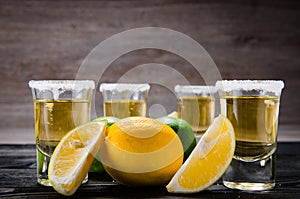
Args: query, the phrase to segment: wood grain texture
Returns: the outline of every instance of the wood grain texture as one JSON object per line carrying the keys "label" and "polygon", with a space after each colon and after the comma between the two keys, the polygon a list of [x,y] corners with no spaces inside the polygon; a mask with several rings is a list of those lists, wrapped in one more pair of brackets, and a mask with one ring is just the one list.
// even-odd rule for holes
{"label": "wood grain texture", "polygon": [[[268,198],[272,199],[293,198],[300,198],[300,171],[300,158],[299,151],[300,145],[298,141],[294,143],[279,143],[277,153],[277,167],[276,186],[273,190],[260,192],[245,192],[227,189],[223,186],[221,181],[213,185],[207,190],[193,194],[169,194],[164,186],[152,187],[128,187],[115,183],[107,174],[89,173],[89,180],[87,184],[82,184],[73,196],[73,198],[149,198],[200,198],[207,199],[214,198],[218,199],[237,198],[262,199]],[[54,198],[63,197],[50,187],[45,187],[37,184],[36,179],[36,174],[35,145],[0,145],[0,197],[7,198],[42,198],[40,197]]]}
{"label": "wood grain texture", "polygon": [[[182,1],[172,0],[136,1],[132,0],[98,1],[73,1],[65,0],[56,2],[48,0],[39,1],[35,0],[25,1],[12,0],[8,1],[0,0],[0,77],[1,81],[0,98],[0,128],[18,127],[23,128],[33,127],[33,108],[31,96],[27,83],[30,79],[74,79],[83,60],[94,47],[107,38],[117,33],[134,28],[151,26],[169,28],[179,31],[191,37],[201,44],[209,53],[217,65],[224,79],[283,79],[286,84],[281,100],[280,124],[300,124],[300,116],[299,89],[300,59],[300,2],[291,0],[285,1],[278,0],[214,1]],[[175,69],[185,76],[193,84],[202,84],[203,80],[200,74],[195,73],[195,69],[183,59],[173,54],[160,50],[146,49],[129,53],[121,57],[111,64],[98,83],[105,82],[115,82],[125,73],[135,66],[151,62],[164,64]],[[160,104],[165,107],[167,113],[177,109],[175,95],[161,86],[154,85],[149,97],[149,107],[154,104]],[[98,115],[102,115],[101,96],[97,87],[95,104]],[[164,79],[164,73],[156,79]],[[171,84],[176,84],[176,78]]]}

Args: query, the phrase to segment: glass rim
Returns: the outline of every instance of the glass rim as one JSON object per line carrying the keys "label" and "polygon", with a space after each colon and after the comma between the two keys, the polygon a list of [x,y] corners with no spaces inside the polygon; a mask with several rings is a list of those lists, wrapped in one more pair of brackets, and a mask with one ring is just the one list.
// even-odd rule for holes
{"label": "glass rim", "polygon": [[99,88],[100,92],[107,91],[107,90],[111,91],[115,91],[119,92],[131,90],[134,91],[142,91],[142,92],[146,91],[150,89],[150,85],[147,83],[102,83]]}
{"label": "glass rim", "polygon": [[64,90],[71,89],[93,89],[95,88],[95,84],[93,80],[30,80],[28,83],[28,84],[30,88],[43,90],[44,89],[66,89]]}
{"label": "glass rim", "polygon": [[284,87],[284,81],[282,80],[220,80],[216,82],[216,88],[219,90],[223,91],[228,92],[236,90],[250,91],[253,90],[261,90],[271,92],[281,92],[281,91]]}
{"label": "glass rim", "polygon": [[217,92],[217,88],[215,86],[211,85],[176,85],[174,88],[175,92],[178,93],[192,93],[196,94],[205,93],[215,93]]}

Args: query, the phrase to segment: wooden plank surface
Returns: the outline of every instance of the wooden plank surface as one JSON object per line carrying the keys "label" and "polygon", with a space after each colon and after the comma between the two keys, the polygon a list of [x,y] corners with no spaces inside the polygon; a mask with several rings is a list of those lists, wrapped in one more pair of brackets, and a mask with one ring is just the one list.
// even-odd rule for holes
{"label": "wooden plank surface", "polygon": [[[209,53],[217,65],[224,79],[283,79],[286,84],[282,97],[280,115],[280,124],[300,124],[299,81],[300,67],[300,2],[292,0],[283,1],[279,0],[213,1],[197,0],[185,1],[173,0],[135,1],[127,0],[105,1],[74,1],[64,0],[60,1],[38,0],[23,1],[13,0],[0,0],[0,77],[1,81],[0,98],[0,128],[33,128],[33,108],[31,96],[27,83],[30,79],[74,79],[82,61],[95,46],[105,39],[117,33],[134,28],[151,26],[168,28],[176,30],[188,35],[201,44]],[[125,55],[112,63],[99,82],[114,82],[133,67],[142,64],[151,62],[164,64],[177,70],[182,74],[193,84],[202,84],[203,80],[200,75],[195,73],[195,69],[183,59],[170,53],[159,50],[148,49],[133,52]],[[149,107],[155,104],[161,104],[167,113],[177,109],[175,94],[158,85],[154,85],[149,97]],[[98,116],[102,115],[101,96],[98,90],[95,97],[96,111]],[[167,74],[157,75],[157,80],[163,80]],[[170,84],[176,85],[175,78]]]}
{"label": "wooden plank surface", "polygon": [[[202,199],[211,198],[221,199],[234,198],[247,198],[251,199],[270,198],[287,198],[291,199],[300,197],[300,156],[299,152],[300,146],[300,142],[296,143],[279,143],[278,147],[277,162],[277,180],[275,189],[270,191],[258,192],[246,192],[231,190],[226,188],[219,182],[215,184],[208,190],[194,194],[171,194],[167,192],[164,186],[156,187],[128,187],[114,183],[108,175],[103,174],[89,173],[89,182],[81,186],[74,195],[74,198],[97,198],[101,197],[108,198],[204,198]],[[36,179],[36,172],[35,149],[34,145],[0,145],[0,198],[37,198],[41,197],[54,198],[61,197],[50,187],[45,187],[37,184]]]}

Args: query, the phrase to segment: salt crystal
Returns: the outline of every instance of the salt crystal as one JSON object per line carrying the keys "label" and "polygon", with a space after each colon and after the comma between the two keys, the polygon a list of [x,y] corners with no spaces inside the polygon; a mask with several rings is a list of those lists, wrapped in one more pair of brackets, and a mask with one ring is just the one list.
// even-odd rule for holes
{"label": "salt crystal", "polygon": [[228,92],[236,90],[250,91],[253,90],[262,90],[267,92],[271,92],[275,93],[280,94],[282,89],[284,88],[284,82],[280,80],[224,80],[220,81],[217,81],[216,84],[217,89],[223,91]]}

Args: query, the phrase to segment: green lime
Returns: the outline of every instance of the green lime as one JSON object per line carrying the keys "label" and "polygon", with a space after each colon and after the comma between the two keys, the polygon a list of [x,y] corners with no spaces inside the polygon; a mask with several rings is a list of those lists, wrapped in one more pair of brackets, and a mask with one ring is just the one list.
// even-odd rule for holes
{"label": "green lime", "polygon": [[116,122],[120,120],[120,119],[115,117],[109,116],[103,116],[105,117],[100,117],[93,120],[94,121],[100,121],[107,120],[108,122],[106,128],[106,129]]}
{"label": "green lime", "polygon": [[184,120],[176,118],[170,117],[165,116],[157,119],[158,120],[165,124],[169,126],[176,132],[180,139],[182,143],[184,151],[184,160],[186,160],[195,147],[196,145],[196,138],[192,129],[190,125]]}
{"label": "green lime", "polygon": [[[99,151],[96,155],[96,156],[90,168],[90,171],[98,173],[102,174],[101,173],[105,172],[105,171],[101,162],[100,161],[100,156]],[[108,116],[103,116],[105,117],[100,117],[93,120],[94,121],[100,121],[107,120],[107,122],[106,129],[107,129],[113,124],[119,120],[120,120],[119,118]]]}
{"label": "green lime", "polygon": [[36,150],[37,154],[37,163],[38,173],[42,173],[44,160],[45,159],[45,155],[43,155],[38,149]]}
{"label": "green lime", "polygon": [[99,151],[96,155],[96,156],[93,162],[92,163],[91,168],[90,166],[90,171],[95,172],[100,174],[105,172],[104,168],[101,162],[100,161],[100,156]]}

